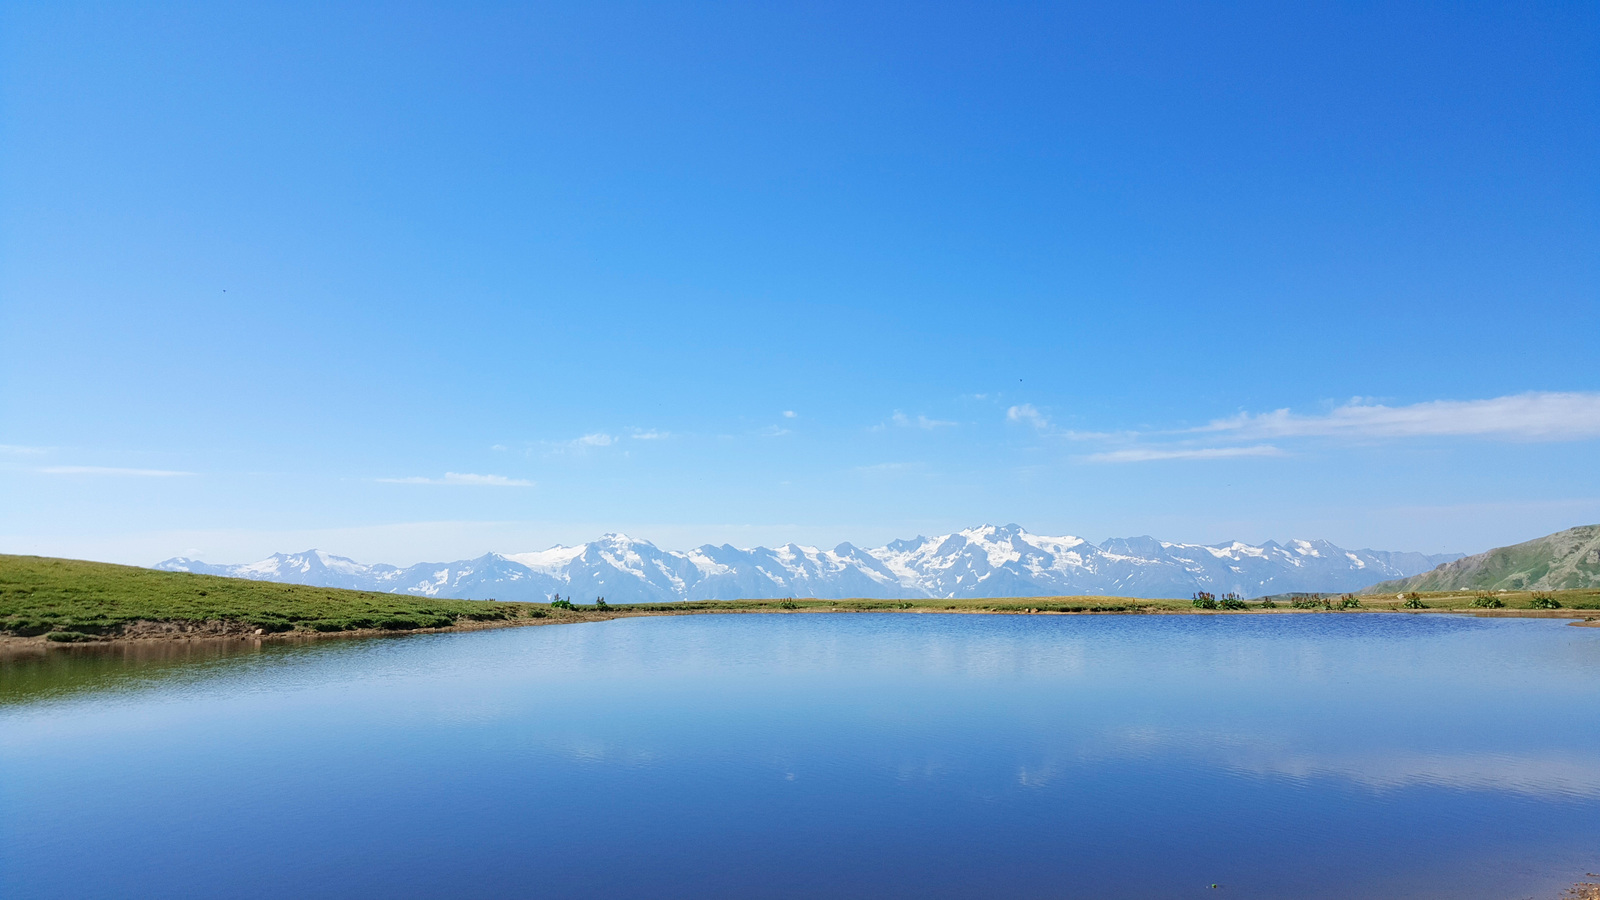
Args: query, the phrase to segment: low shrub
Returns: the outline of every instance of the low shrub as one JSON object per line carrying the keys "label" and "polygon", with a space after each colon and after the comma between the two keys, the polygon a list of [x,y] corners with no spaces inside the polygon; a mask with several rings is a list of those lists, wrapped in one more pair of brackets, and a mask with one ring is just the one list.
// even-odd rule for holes
{"label": "low shrub", "polygon": [[1279,605],[1269,598],[1263,598],[1260,602],[1260,607],[1264,609],[1274,609]]}
{"label": "low shrub", "polygon": [[1347,594],[1342,597],[1338,605],[1340,609],[1358,609],[1363,607],[1359,599]]}
{"label": "low shrub", "polygon": [[1483,608],[1496,609],[1504,607],[1504,602],[1498,598],[1494,597],[1478,596],[1469,604],[1473,608]]}
{"label": "low shrub", "polygon": [[457,614],[458,618],[474,621],[483,621],[504,620],[517,617],[516,607],[505,606],[486,609],[465,611]]}
{"label": "low shrub", "polygon": [[1214,594],[1202,591],[1194,594],[1192,600],[1192,607],[1213,610],[1219,608]]}
{"label": "low shrub", "polygon": [[290,631],[295,628],[295,622],[281,615],[266,614],[253,616],[247,620],[247,624],[260,629],[266,633],[278,633]]}
{"label": "low shrub", "polygon": [[1242,610],[1247,608],[1245,603],[1242,597],[1235,593],[1229,593],[1218,601],[1218,605],[1221,609],[1230,610]]}
{"label": "low shrub", "polygon": [[595,609],[600,610],[608,610],[610,607],[603,597],[597,597],[594,604]]}
{"label": "low shrub", "polygon": [[570,610],[575,608],[569,599],[563,598],[558,595],[550,602],[551,609],[563,609]]}
{"label": "low shrub", "polygon": [[1426,609],[1430,608],[1425,604],[1415,595],[1410,595],[1401,603],[1401,607],[1409,609]]}
{"label": "low shrub", "polygon": [[375,623],[375,627],[386,630],[413,630],[423,628],[432,628],[447,627],[455,623],[451,618],[444,616],[435,616],[420,615],[416,616],[392,616],[381,619]]}
{"label": "low shrub", "polygon": [[53,626],[50,622],[28,619],[14,619],[4,624],[3,630],[19,636],[30,637],[44,634],[50,631]]}
{"label": "low shrub", "polygon": [[1319,608],[1323,606],[1323,602],[1316,599],[1308,598],[1293,599],[1290,604],[1292,608],[1306,610]]}
{"label": "low shrub", "polygon": [[1563,605],[1550,594],[1546,592],[1535,592],[1529,605],[1529,609],[1558,609]]}

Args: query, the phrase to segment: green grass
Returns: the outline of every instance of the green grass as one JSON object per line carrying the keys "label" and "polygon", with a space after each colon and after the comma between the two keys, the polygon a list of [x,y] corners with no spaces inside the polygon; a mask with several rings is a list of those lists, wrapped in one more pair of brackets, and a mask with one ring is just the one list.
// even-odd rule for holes
{"label": "green grass", "polygon": [[1399,608],[1456,611],[1495,610],[1508,615],[1522,610],[1576,612],[1600,611],[1600,589],[1548,591],[1489,591],[1475,590],[1405,592],[1405,600],[1396,599],[1394,594],[1386,597],[1361,596],[1362,608],[1375,609]]}
{"label": "green grass", "polygon": [[1209,615],[1325,613],[1345,610],[1357,614],[1397,611],[1480,611],[1488,605],[1501,615],[1586,615],[1585,610],[1600,610],[1600,590],[1517,592],[1409,592],[1403,597],[1364,596],[1363,600],[1297,597],[1286,611],[1259,601],[1231,601],[1226,609],[1195,609],[1193,600],[1148,600],[1097,596],[946,600],[800,599],[706,601],[557,608],[547,604],[442,599],[282,584],[61,559],[0,555],[0,633],[72,643],[125,635],[134,623],[158,623],[134,628],[198,628],[203,631],[331,633],[370,629],[403,631],[478,622],[545,621],[574,622],[635,615],[761,612],[871,611],[1054,614],[1186,612]]}
{"label": "green grass", "polygon": [[46,635],[65,642],[121,633],[128,624],[139,622],[191,624],[224,622],[271,633],[295,631],[332,632],[366,629],[405,630],[447,626],[466,621],[493,621],[548,614],[536,605],[422,598],[401,595],[297,586],[63,559],[0,555],[0,632],[23,636]]}

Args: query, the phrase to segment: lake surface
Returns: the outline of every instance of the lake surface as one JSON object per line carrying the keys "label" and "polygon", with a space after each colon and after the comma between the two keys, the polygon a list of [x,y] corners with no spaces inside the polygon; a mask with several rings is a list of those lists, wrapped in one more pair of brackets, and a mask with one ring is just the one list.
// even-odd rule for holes
{"label": "lake surface", "polygon": [[258,648],[162,648],[109,654],[71,650],[0,663],[0,895],[7,898],[182,897],[625,897],[1430,898],[1502,900],[1548,896],[1600,869],[1600,631],[1549,620],[1488,620],[1430,615],[1082,616],[802,614],[674,617]]}

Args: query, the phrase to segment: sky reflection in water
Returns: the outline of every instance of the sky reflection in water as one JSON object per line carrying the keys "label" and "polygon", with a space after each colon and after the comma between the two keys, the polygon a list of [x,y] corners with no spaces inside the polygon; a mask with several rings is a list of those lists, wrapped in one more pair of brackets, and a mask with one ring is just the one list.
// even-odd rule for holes
{"label": "sky reflection in water", "polygon": [[1550,621],[1421,616],[1088,617],[811,614],[682,617],[285,647],[196,659],[127,659],[65,654],[0,667],[0,893],[8,897],[184,896],[1157,897],[1207,896],[1211,882],[1233,897],[1511,898],[1550,894],[1600,865],[1600,631]]}

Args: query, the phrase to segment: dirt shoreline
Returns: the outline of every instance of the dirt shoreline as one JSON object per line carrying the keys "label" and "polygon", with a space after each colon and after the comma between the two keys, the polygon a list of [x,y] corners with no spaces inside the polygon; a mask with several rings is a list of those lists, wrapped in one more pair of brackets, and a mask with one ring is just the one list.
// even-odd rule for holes
{"label": "dirt shoreline", "polygon": [[862,609],[846,605],[837,607],[716,609],[576,611],[537,618],[459,622],[450,626],[401,630],[361,629],[328,632],[300,631],[265,633],[253,626],[237,622],[171,622],[139,621],[128,624],[123,633],[74,642],[48,641],[44,635],[28,637],[0,634],[0,654],[85,650],[101,647],[143,644],[216,642],[299,643],[332,639],[349,639],[461,632],[520,627],[602,622],[622,618],[694,615],[852,613],[1075,616],[1088,615],[1363,615],[1386,614],[1433,615],[1465,615],[1480,618],[1546,618],[1569,619],[1574,627],[1600,627],[1600,611],[1568,609],[1548,610],[1297,610],[1293,609],[1226,611],[1163,607],[1142,608],[1136,611],[959,608],[925,607]]}

